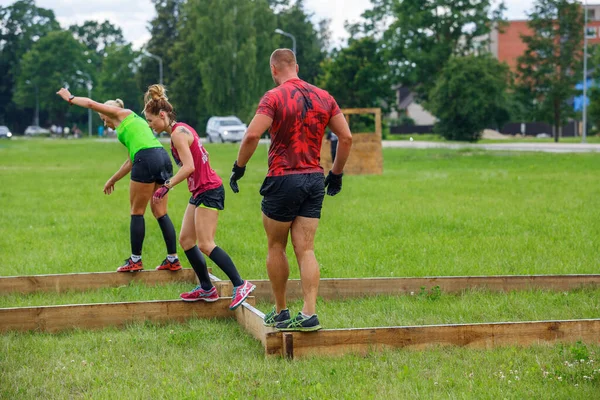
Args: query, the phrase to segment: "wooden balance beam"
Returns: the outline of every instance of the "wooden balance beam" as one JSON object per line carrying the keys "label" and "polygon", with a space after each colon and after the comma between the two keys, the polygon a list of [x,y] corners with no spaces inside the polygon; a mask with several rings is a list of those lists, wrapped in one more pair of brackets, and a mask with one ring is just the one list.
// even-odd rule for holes
{"label": "wooden balance beam", "polygon": [[[159,322],[168,322],[173,321],[182,322],[191,318],[233,318],[233,313],[228,309],[232,299],[224,297],[215,302],[209,303],[200,301],[191,303],[178,300],[126,302],[72,305],[5,308],[0,309],[0,333],[12,331],[31,331],[54,332],[77,328],[84,329],[99,329],[112,326],[122,326],[134,322],[146,321]],[[254,305],[254,298],[250,297],[246,301]]]}
{"label": "wooden balance beam", "polygon": [[[415,293],[419,293],[422,287],[427,290],[438,286],[443,293],[456,293],[471,289],[481,289],[504,292],[521,290],[538,289],[566,291],[584,287],[600,287],[600,275],[508,275],[506,276],[458,276],[436,277],[382,278],[340,278],[320,279],[318,296],[324,299],[329,300],[381,295],[399,295]],[[274,301],[269,280],[251,280],[257,287],[253,294],[258,301]],[[301,280],[293,279],[288,281],[287,288],[287,298],[291,300],[302,299]],[[231,296],[232,288],[230,281],[222,281],[215,277],[211,276],[221,296]]]}
{"label": "wooden balance beam", "polygon": [[108,287],[116,287],[126,285],[132,282],[139,282],[148,285],[154,285],[175,282],[196,282],[196,277],[193,269],[185,268],[178,271],[159,271],[151,270],[135,272],[104,272],[61,274],[38,275],[22,276],[12,276],[0,277],[0,294],[17,292],[23,294],[37,292],[63,292],[69,290],[76,290],[80,291]]}
{"label": "wooden balance beam", "polygon": [[387,349],[402,348],[419,350],[436,346],[456,346],[487,349],[503,346],[528,346],[540,343],[563,342],[575,342],[579,340],[589,343],[600,344],[600,319],[585,319],[583,320],[563,320],[443,325],[387,327],[352,329],[326,329],[315,332],[302,333],[298,332],[277,332],[267,333],[265,349],[267,356],[281,356],[289,358],[299,358],[308,356],[341,355],[353,353],[362,354]]}

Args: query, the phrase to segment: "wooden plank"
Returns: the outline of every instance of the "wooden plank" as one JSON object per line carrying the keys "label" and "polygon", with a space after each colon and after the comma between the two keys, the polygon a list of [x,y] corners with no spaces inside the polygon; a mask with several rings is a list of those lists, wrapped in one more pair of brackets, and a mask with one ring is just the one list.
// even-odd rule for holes
{"label": "wooden plank", "polygon": [[[600,286],[600,274],[592,274],[588,275],[526,275],[496,276],[459,276],[435,277],[383,278],[332,278],[320,279],[318,296],[326,300],[381,295],[391,295],[418,294],[422,288],[429,291],[438,285],[443,293],[455,293],[471,289],[484,289],[492,291],[510,291],[534,289],[565,291],[589,286],[594,287]],[[269,280],[251,280],[257,287],[253,294],[259,301],[274,301]],[[290,301],[303,298],[300,280],[288,280],[287,289],[287,296]]]}
{"label": "wooden plank", "polygon": [[[254,307],[254,303],[250,304],[248,302],[244,302],[239,308],[235,310],[235,317],[239,324],[251,335],[265,346],[266,346],[266,334],[276,332],[274,328],[264,326],[263,322],[265,315],[259,310]],[[220,296],[232,296],[233,284],[229,281],[224,281],[213,275],[209,274],[211,280],[218,291]],[[261,286],[259,286],[253,291],[253,295],[258,292],[266,290],[266,286],[269,285],[269,291],[270,289],[270,285],[269,281],[261,281]],[[253,283],[256,281],[252,280],[250,281]]]}
{"label": "wooden plank", "polygon": [[[191,318],[232,318],[233,314],[228,307],[232,298],[222,298],[213,303],[199,302],[189,303],[178,300],[129,302],[31,307],[0,308],[0,332],[15,331],[34,331],[55,332],[74,328],[91,329],[98,329],[113,326],[121,326],[132,322],[141,321],[163,322],[172,321],[184,321]],[[249,297],[247,302],[254,304],[254,297]]]}
{"label": "wooden plank", "polygon": [[264,314],[253,306],[245,302],[239,308],[235,310],[235,315],[238,322],[242,327],[256,339],[260,341],[265,346],[266,344],[266,334],[268,333],[277,332],[274,328],[264,326],[263,322],[264,320]]}
{"label": "wooden plank", "polygon": [[289,344],[285,342],[283,332],[268,333],[266,339],[266,356],[283,356],[296,358],[314,355],[341,355],[351,353],[365,354],[372,351],[397,348],[420,350],[433,346],[461,346],[475,348],[490,348],[515,345],[527,346],[539,343],[562,342],[574,342],[580,340],[587,343],[600,344],[600,319],[590,319],[586,320],[569,320],[514,322],[446,325],[414,326],[353,329],[336,329],[307,333],[292,332],[293,339],[286,339],[294,346],[290,355]]}
{"label": "wooden plank", "polygon": [[348,114],[376,114],[382,110],[379,108],[346,108],[341,110],[345,115]]}
{"label": "wooden plank", "polygon": [[158,271],[152,270],[129,273],[109,272],[80,273],[66,274],[35,275],[27,276],[10,276],[0,277],[0,294],[12,293],[16,292],[25,294],[35,292],[46,292],[50,291],[61,292],[68,290],[86,290],[107,287],[116,287],[126,285],[132,282],[140,282],[149,285],[154,285],[175,282],[188,282],[192,283],[196,282],[196,276],[192,268],[185,268],[178,271]]}

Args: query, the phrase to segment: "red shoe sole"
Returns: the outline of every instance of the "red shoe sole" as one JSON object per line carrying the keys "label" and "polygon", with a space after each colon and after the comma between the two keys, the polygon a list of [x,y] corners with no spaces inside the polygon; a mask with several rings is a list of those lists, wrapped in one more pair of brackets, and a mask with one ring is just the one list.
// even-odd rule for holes
{"label": "red shoe sole", "polygon": [[157,267],[156,270],[159,271],[177,271],[182,269],[182,267],[180,266],[177,268],[161,268]]}

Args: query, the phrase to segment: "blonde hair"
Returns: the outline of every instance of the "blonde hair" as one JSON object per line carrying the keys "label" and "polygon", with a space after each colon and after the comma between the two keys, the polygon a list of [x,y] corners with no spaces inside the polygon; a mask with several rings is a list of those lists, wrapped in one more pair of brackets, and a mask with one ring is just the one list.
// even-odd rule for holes
{"label": "blonde hair", "polygon": [[172,121],[175,120],[176,114],[173,107],[169,102],[166,93],[166,89],[163,85],[159,84],[154,84],[149,86],[147,91],[144,96],[144,111],[149,113],[153,115],[158,115],[162,111],[166,112],[168,116]]}
{"label": "blonde hair", "polygon": [[122,108],[124,108],[124,102],[120,99],[117,99],[113,100],[109,100],[104,103],[106,105]]}

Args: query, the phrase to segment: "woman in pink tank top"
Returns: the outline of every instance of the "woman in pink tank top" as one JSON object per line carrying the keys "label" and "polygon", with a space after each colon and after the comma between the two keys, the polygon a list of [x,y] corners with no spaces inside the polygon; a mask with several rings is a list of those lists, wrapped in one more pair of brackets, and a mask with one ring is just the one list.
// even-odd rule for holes
{"label": "woman in pink tank top", "polygon": [[209,257],[230,279],[234,287],[232,301],[229,307],[233,310],[242,304],[250,293],[255,289],[255,285],[242,279],[233,262],[227,253],[215,244],[214,240],[218,221],[218,211],[224,209],[225,193],[221,178],[210,166],[208,153],[201,143],[196,131],[188,125],[175,120],[175,113],[167,98],[164,86],[155,84],[149,87],[145,97],[144,115],[150,127],[156,132],[167,132],[171,138],[171,149],[173,157],[180,168],[176,174],[154,193],[153,201],[160,201],[171,188],[185,180],[192,195],[186,208],[179,237],[179,241],[200,282],[196,288],[179,296],[185,301],[200,301],[213,302],[220,299],[216,289],[211,283],[203,253]]}

